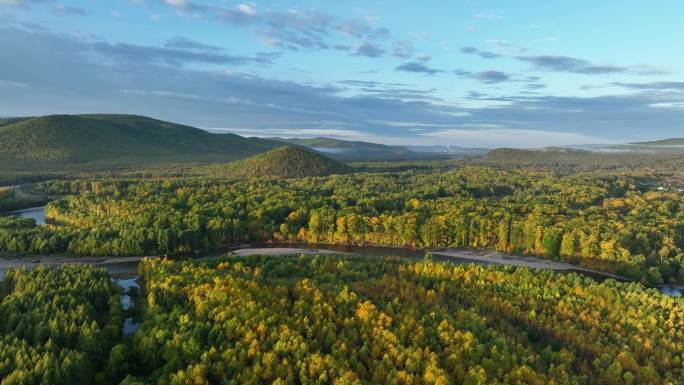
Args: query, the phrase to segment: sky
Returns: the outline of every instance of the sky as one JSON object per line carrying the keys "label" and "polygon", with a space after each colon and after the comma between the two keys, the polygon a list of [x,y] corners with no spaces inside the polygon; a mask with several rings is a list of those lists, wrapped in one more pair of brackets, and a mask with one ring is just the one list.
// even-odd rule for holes
{"label": "sky", "polygon": [[62,113],[123,113],[144,115],[219,132],[231,132],[247,136],[313,137],[322,136],[390,144],[449,145],[468,147],[530,147],[614,143],[684,136],[684,1],[666,0],[655,2],[606,0],[550,1],[513,0],[275,1],[123,0],[118,1],[0,0],[0,116],[29,116]]}

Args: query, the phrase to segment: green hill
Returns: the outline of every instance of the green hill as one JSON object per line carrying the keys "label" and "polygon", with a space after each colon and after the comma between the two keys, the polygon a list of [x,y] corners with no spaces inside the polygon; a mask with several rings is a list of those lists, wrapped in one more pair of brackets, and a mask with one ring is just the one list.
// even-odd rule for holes
{"label": "green hill", "polygon": [[48,168],[72,166],[81,166],[144,165],[168,162],[180,163],[189,162],[222,162],[244,158],[277,147],[280,143],[261,139],[247,138],[232,134],[214,134],[197,128],[134,115],[54,115],[49,116],[0,121],[0,165],[9,168]]}
{"label": "green hill", "polygon": [[349,161],[354,160],[400,160],[424,158],[428,157],[427,155],[414,152],[403,146],[394,146],[358,141],[347,141],[338,139],[318,137],[318,138],[303,139],[299,138],[272,138],[275,140],[310,148],[319,152],[323,153],[332,158],[339,160]]}
{"label": "green hill", "polygon": [[209,167],[210,172],[223,176],[258,177],[299,178],[308,177],[325,176],[333,174],[342,174],[350,172],[351,168],[345,164],[337,161],[317,152],[294,146],[285,146],[246,159],[233,162],[225,165]]}

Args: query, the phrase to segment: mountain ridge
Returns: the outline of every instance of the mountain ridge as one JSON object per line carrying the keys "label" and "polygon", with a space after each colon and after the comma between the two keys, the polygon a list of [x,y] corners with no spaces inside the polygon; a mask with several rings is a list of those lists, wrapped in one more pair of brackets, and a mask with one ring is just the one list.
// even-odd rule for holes
{"label": "mountain ridge", "polygon": [[215,134],[193,127],[136,115],[90,114],[86,115],[52,115],[28,118],[3,119],[0,123],[0,141],[4,144],[0,149],[0,164],[7,165],[72,165],[95,163],[139,163],[143,164],[173,161],[182,163],[189,162],[222,162],[244,158],[275,148],[280,143],[256,138],[246,138],[233,134]]}
{"label": "mountain ridge", "polygon": [[413,151],[407,147],[321,137],[308,139],[290,138],[247,138],[231,133],[217,133],[186,125],[169,122],[143,116],[126,114],[60,114],[32,117],[0,117],[0,169],[8,176],[18,173],[49,174],[55,172],[68,175],[73,172],[110,171],[162,166],[167,168],[219,164],[246,158],[286,145],[293,145],[311,149],[338,161],[377,161],[447,159],[448,155]]}
{"label": "mountain ridge", "polygon": [[629,143],[632,145],[653,146],[684,146],[684,138],[667,138],[663,139],[651,141],[647,141]]}

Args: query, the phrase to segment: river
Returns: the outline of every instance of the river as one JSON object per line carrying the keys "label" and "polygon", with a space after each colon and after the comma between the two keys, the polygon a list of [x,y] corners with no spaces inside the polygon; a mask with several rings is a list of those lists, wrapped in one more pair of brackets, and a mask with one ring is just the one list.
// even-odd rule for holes
{"label": "river", "polygon": [[[255,244],[227,250],[223,252],[213,252],[195,255],[174,257],[178,260],[207,258],[232,253],[239,255],[261,254],[282,255],[328,253],[344,253],[370,257],[379,257],[392,256],[414,260],[423,259],[426,250],[404,248],[369,246],[329,245],[285,244]],[[509,256],[496,253],[483,253],[465,250],[434,250],[433,259],[437,261],[461,264],[472,263],[483,265],[498,264],[553,270],[563,273],[576,273],[588,276],[598,281],[610,278],[621,278],[596,270],[587,269],[564,263],[550,261],[524,256]],[[138,265],[142,257],[99,258],[48,258],[41,259],[0,260],[0,281],[6,269],[12,267],[32,267],[42,265],[53,266],[63,264],[91,264],[105,268],[118,283],[127,285],[123,288],[127,290],[134,283],[138,273]],[[674,285],[661,285],[656,288],[665,294],[678,297],[683,295],[683,287]]]}
{"label": "river", "polygon": [[[129,291],[132,288],[139,288],[136,276],[131,278],[125,278],[113,279],[117,284],[124,289],[124,293],[121,298],[121,304],[124,310],[128,310],[132,308],[133,304]],[[124,320],[123,329],[123,333],[125,337],[131,335],[137,331],[140,325],[132,318],[134,317],[129,317]]]}
{"label": "river", "polygon": [[23,218],[30,218],[35,220],[37,225],[42,225],[46,224],[46,216],[45,212],[46,206],[42,206],[38,207],[28,208],[7,213],[6,215],[17,216]]}

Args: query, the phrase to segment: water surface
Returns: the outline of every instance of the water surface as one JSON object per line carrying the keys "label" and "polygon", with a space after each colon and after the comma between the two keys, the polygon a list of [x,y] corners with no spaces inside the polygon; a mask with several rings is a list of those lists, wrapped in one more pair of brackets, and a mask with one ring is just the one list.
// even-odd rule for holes
{"label": "water surface", "polygon": [[684,291],[684,288],[680,286],[664,285],[663,286],[659,286],[658,288],[661,292],[670,296],[677,297],[681,297]]}
{"label": "water surface", "polygon": [[[129,310],[133,305],[132,300],[128,292],[130,288],[134,287],[139,288],[139,286],[136,278],[124,278],[120,279],[116,279],[114,280],[118,285],[124,289],[124,293],[121,298],[121,304],[124,310]],[[133,334],[138,330],[140,325],[131,317],[129,317],[124,320],[123,329],[123,336],[129,336]]]}
{"label": "water surface", "polygon": [[17,216],[23,218],[30,218],[35,220],[37,225],[44,225],[46,222],[46,217],[45,212],[46,206],[39,206],[41,207],[36,207],[19,210],[8,213],[8,215]]}

